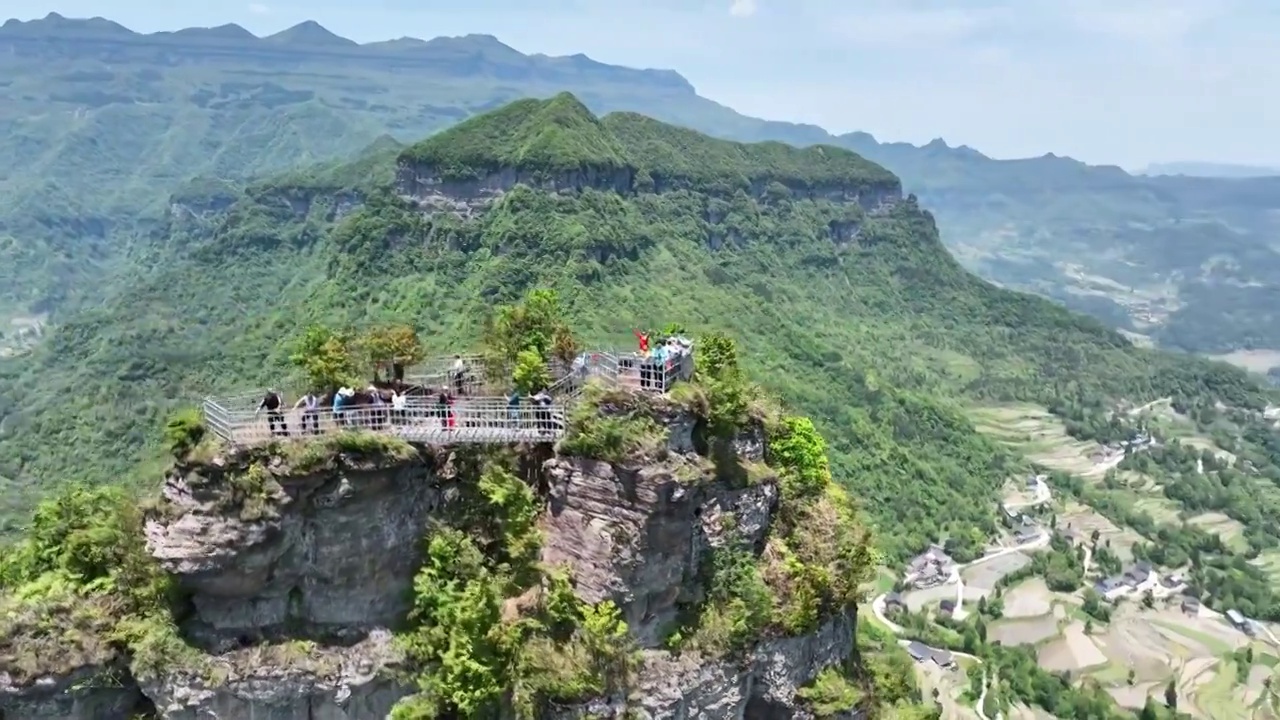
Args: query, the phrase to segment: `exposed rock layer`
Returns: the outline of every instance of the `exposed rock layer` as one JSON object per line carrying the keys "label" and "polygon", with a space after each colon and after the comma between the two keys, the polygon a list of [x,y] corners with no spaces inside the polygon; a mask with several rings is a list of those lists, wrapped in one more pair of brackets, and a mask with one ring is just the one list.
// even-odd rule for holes
{"label": "exposed rock layer", "polygon": [[[242,452],[176,469],[165,481],[165,509],[147,523],[148,547],[191,594],[193,610],[183,629],[189,639],[209,652],[196,667],[175,667],[136,683],[125,669],[84,668],[70,676],[12,688],[0,671],[0,712],[5,720],[124,719],[153,704],[158,717],[175,720],[222,720],[251,717],[273,720],[349,720],[382,718],[413,688],[397,678],[398,657],[388,630],[404,620],[425,535],[460,510],[466,476],[455,456],[428,452],[413,459],[332,457],[303,469],[282,459]],[[698,451],[698,429],[692,417],[672,406],[650,408],[667,431],[667,445],[653,457],[619,465],[561,455],[542,461],[540,485],[549,495],[542,521],[544,562],[568,566],[584,601],[617,601],[645,656],[629,698],[604,698],[550,712],[554,718],[741,719],[777,720],[808,717],[796,704],[795,691],[823,668],[847,660],[853,651],[855,615],[832,617],[812,634],[764,640],[745,657],[713,662],[690,652],[677,657],[660,649],[681,608],[702,599],[702,571],[712,549],[732,538],[760,549],[778,507],[779,485],[767,471],[729,481]],[[728,446],[741,464],[764,470],[765,436],[758,427],[744,431]]]}

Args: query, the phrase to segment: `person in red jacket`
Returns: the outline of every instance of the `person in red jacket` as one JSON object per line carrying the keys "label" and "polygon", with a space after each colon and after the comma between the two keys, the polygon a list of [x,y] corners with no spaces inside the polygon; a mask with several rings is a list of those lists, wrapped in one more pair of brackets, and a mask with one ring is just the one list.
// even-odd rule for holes
{"label": "person in red jacket", "polygon": [[647,354],[649,350],[650,339],[648,333],[633,329],[633,333],[637,338],[639,345],[639,352],[642,354]]}

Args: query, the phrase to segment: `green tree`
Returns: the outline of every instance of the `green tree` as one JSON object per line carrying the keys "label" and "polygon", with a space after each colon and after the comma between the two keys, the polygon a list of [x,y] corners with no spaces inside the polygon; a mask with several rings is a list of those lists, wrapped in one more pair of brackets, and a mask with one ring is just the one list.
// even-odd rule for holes
{"label": "green tree", "polygon": [[554,360],[571,361],[578,351],[578,345],[565,319],[565,311],[556,292],[548,289],[537,289],[529,292],[520,303],[501,306],[487,318],[482,336],[488,354],[494,362],[505,365],[515,362],[517,355],[524,350],[534,351],[545,361]]}
{"label": "green tree", "polygon": [[357,342],[364,359],[371,367],[376,378],[389,371],[394,373],[397,368],[401,369],[421,361],[424,355],[423,345],[416,331],[410,326],[400,324],[372,328],[361,335]]}
{"label": "green tree", "polygon": [[808,496],[821,491],[831,480],[830,470],[825,440],[808,417],[789,416],[782,419],[780,426],[769,438],[768,447],[771,462],[782,470],[783,492],[792,499]]}
{"label": "green tree", "polygon": [[305,373],[311,388],[317,390],[332,390],[340,386],[358,382],[358,369],[351,350],[352,342],[348,336],[323,326],[312,326],[298,339],[290,356],[290,361]]}
{"label": "green tree", "polygon": [[529,394],[534,393],[549,386],[551,382],[551,376],[547,365],[543,358],[535,351],[531,349],[520,350],[516,356],[512,376],[514,387],[522,393]]}

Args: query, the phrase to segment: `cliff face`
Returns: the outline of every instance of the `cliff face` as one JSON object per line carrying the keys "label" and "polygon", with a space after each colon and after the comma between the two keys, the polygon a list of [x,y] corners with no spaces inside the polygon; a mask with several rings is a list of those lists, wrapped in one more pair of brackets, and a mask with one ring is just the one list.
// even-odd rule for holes
{"label": "cliff face", "polygon": [[[425,213],[447,212],[462,218],[474,218],[519,184],[550,192],[579,192],[585,189],[616,192],[627,196],[641,192],[673,192],[685,188],[688,184],[679,178],[649,178],[645,185],[637,184],[637,174],[634,168],[588,168],[551,174],[509,167],[489,172],[478,178],[450,179],[440,168],[429,164],[401,161],[397,166],[395,186],[396,193]],[[859,187],[835,184],[814,186],[785,180],[776,182],[794,198],[826,201],[843,205],[857,204],[865,212],[884,211],[902,199],[901,187],[893,184]],[[762,201],[769,197],[770,182],[752,181],[744,190],[752,197]],[[848,240],[848,229],[833,229],[833,239]]]}
{"label": "cliff face", "polygon": [[284,457],[242,454],[178,468],[165,481],[166,515],[150,520],[146,527],[150,552],[191,594],[194,612],[185,629],[204,648],[218,652],[264,639],[294,637],[343,643],[364,637],[371,628],[392,626],[407,614],[413,575],[421,560],[421,541],[434,522],[447,517],[456,479],[444,458],[414,454],[407,458],[358,459],[339,454],[317,467],[301,467]]}
{"label": "cliff face", "polygon": [[[410,615],[415,576],[423,563],[424,539],[468,514],[467,485],[478,482],[468,453],[412,447],[391,440],[353,451],[319,439],[311,444],[272,450],[236,451],[180,463],[166,476],[161,504],[145,523],[147,549],[190,599],[179,627],[192,652],[176,656],[157,671],[129,671],[127,653],[115,652],[68,672],[17,679],[0,670],[0,712],[6,720],[126,718],[151,706],[159,718],[198,720],[243,718],[352,720],[382,718],[417,687],[402,670],[406,659],[394,635]],[[706,569],[713,554],[731,541],[759,555],[780,510],[780,484],[763,463],[764,437],[757,425],[744,430],[728,446],[736,461],[754,468],[749,481],[729,479],[694,448],[703,442],[697,420],[684,411],[667,407],[653,415],[664,440],[641,457],[609,462],[566,454],[538,456],[531,448],[522,452],[529,482],[537,486],[544,506],[538,521],[543,564],[567,570],[583,603],[615,602],[639,651],[638,666],[625,691],[611,691],[593,700],[551,703],[540,715],[555,718],[806,718],[796,704],[796,690],[824,668],[844,662],[853,650],[855,614],[845,610],[824,619],[812,632],[764,638],[739,655],[719,657],[663,649],[671,630],[708,596]]]}

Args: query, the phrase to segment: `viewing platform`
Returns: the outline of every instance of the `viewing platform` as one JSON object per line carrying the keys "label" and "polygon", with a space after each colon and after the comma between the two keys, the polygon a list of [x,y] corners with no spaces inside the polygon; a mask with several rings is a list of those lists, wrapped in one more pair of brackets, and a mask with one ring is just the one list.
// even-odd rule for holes
{"label": "viewing platform", "polygon": [[256,411],[261,395],[240,402],[205,399],[203,409],[207,426],[218,436],[234,445],[251,446],[289,438],[302,438],[358,430],[382,433],[415,443],[430,444],[551,442],[563,436],[565,425],[565,406],[554,402],[550,407],[536,407],[525,403],[511,407],[506,398],[484,397],[459,397],[451,405],[441,406],[429,398],[408,397],[402,410],[389,406],[362,406],[336,413],[329,406],[310,413],[302,409],[283,409],[274,423],[269,411]]}
{"label": "viewing platform", "polygon": [[[676,382],[693,377],[693,359],[691,351],[660,359],[635,353],[583,352],[572,362],[553,362],[549,368],[553,383],[544,391],[551,399],[550,405],[537,405],[524,396],[515,403],[499,393],[510,392],[510,372],[496,373],[479,356],[461,356],[464,371],[460,375],[454,371],[458,356],[436,358],[405,371],[404,384],[410,388],[401,408],[364,401],[335,412],[330,402],[311,412],[293,406],[301,395],[284,395],[282,407],[276,412],[257,410],[266,392],[227,398],[206,398],[201,405],[207,428],[223,440],[236,446],[254,446],[280,440],[305,438],[358,430],[396,436],[408,442],[431,445],[553,442],[564,436],[568,408],[579,398],[588,380],[643,392],[666,393]],[[443,405],[437,400],[440,389],[451,394],[451,402]]]}

